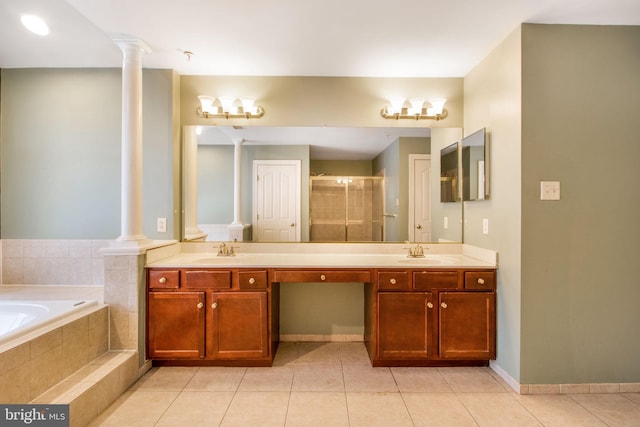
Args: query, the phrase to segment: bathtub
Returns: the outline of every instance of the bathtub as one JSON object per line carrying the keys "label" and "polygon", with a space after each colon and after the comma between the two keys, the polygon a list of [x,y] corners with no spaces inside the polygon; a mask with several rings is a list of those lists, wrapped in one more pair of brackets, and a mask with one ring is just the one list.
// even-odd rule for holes
{"label": "bathtub", "polygon": [[13,300],[11,301],[0,301],[0,346],[1,346],[19,337],[52,324],[68,316],[84,311],[86,308],[99,305],[96,300],[58,300],[24,301]]}

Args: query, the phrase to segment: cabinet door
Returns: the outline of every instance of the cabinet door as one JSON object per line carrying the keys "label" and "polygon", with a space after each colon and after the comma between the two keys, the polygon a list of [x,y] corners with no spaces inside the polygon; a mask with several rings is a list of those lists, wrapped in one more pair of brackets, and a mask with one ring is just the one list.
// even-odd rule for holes
{"label": "cabinet door", "polygon": [[267,292],[212,292],[208,302],[211,315],[208,317],[207,350],[209,356],[218,359],[252,359],[268,357],[268,331]]}
{"label": "cabinet door", "polygon": [[148,292],[148,358],[181,358],[203,358],[205,349],[204,343],[205,331],[205,292]]}
{"label": "cabinet door", "polygon": [[494,292],[442,292],[440,296],[440,305],[439,309],[440,315],[440,356],[450,358],[470,358],[491,359],[495,358],[495,329],[496,316]]}
{"label": "cabinet door", "polygon": [[411,358],[426,358],[432,354],[432,335],[433,313],[432,294],[428,292],[379,292],[378,297],[378,354],[380,358],[396,359]]}

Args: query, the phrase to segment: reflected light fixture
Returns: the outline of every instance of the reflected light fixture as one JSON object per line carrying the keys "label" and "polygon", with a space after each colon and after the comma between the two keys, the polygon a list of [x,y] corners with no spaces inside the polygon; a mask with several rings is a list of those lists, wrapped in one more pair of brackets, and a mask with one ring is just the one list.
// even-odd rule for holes
{"label": "reflected light fixture", "polygon": [[[229,96],[219,96],[216,101],[215,97],[200,95],[202,96],[198,96],[201,105],[197,108],[197,115],[202,118],[244,118],[248,119],[253,118],[261,118],[264,114],[264,109],[260,106],[255,106],[255,99],[246,97],[240,98]],[[240,101],[238,106],[238,100]]]}
{"label": "reflected light fixture", "polygon": [[429,101],[430,106],[425,106],[425,98],[411,98],[408,102],[409,106],[405,106],[406,102],[405,98],[397,97],[389,98],[389,105],[385,106],[381,111],[381,115],[386,119],[394,119],[433,120],[438,121],[446,118],[448,113],[444,106],[446,99],[442,98],[433,99]]}

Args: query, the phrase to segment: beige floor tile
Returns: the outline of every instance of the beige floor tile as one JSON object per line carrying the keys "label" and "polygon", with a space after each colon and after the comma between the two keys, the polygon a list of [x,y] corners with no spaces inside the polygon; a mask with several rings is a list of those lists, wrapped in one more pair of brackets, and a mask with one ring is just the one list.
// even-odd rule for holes
{"label": "beige floor tile", "polygon": [[344,385],[343,374],[341,365],[296,365],[294,368],[292,391],[335,391],[344,392],[345,388]]}
{"label": "beige floor tile", "polygon": [[456,367],[454,368],[439,368],[440,373],[453,390],[454,392],[463,393],[480,393],[485,392],[489,393],[508,392],[489,372],[487,368],[479,367]]}
{"label": "beige floor tile", "polygon": [[246,427],[257,426],[264,427],[275,426],[280,427],[284,426],[289,398],[289,392],[237,392],[232,401],[220,425],[222,427]]}
{"label": "beige floor tile", "polygon": [[280,342],[277,349],[275,357],[274,356],[273,366],[284,366],[295,362],[298,356],[298,347],[296,342]]}
{"label": "beige floor tile", "polygon": [[290,391],[293,379],[293,367],[289,366],[278,366],[280,367],[262,368],[247,368],[247,369],[238,389],[241,391]]}
{"label": "beige floor tile", "polygon": [[198,369],[197,367],[161,367],[157,368],[153,368],[146,373],[143,377],[131,386],[132,390],[168,390],[181,391],[196,373]]}
{"label": "beige floor tile", "polygon": [[393,367],[391,371],[399,389],[402,392],[420,392],[443,393],[451,393],[452,389],[442,376],[437,368],[401,367]]}
{"label": "beige floor tile", "polygon": [[623,397],[624,395],[625,397],[639,405],[640,405],[640,393],[623,393]]}
{"label": "beige floor tile", "polygon": [[415,426],[420,427],[469,427],[478,426],[474,419],[456,395],[452,393],[402,393],[402,396]]}
{"label": "beige floor tile", "polygon": [[127,391],[104,412],[91,423],[91,427],[120,427],[124,426],[131,427],[141,427],[154,426],[161,416],[176,398],[179,392],[175,391],[138,391]]}
{"label": "beige floor tile", "polygon": [[360,365],[371,366],[370,359],[365,346],[363,342],[346,342],[340,344],[341,352],[341,363],[344,365]]}
{"label": "beige floor tile", "polygon": [[605,424],[570,397],[566,395],[527,395],[525,396],[516,396],[522,405],[526,408],[546,427],[605,427]]}
{"label": "beige floor tile", "polygon": [[349,426],[346,398],[344,392],[292,392],[290,398],[285,427],[322,427],[329,426],[334,427]]}
{"label": "beige floor tile", "polygon": [[633,402],[624,396],[619,394],[581,394],[569,396],[593,414],[610,426],[640,426],[640,405]]}
{"label": "beige floor tile", "polygon": [[348,393],[346,395],[350,424],[351,427],[387,427],[391,426],[396,427],[413,426],[413,424],[406,407],[399,393]]}
{"label": "beige floor tile", "polygon": [[245,367],[201,367],[193,376],[184,388],[185,391],[236,391],[246,371]]}
{"label": "beige floor tile", "polygon": [[542,426],[531,413],[520,404],[513,394],[501,393],[462,393],[457,395],[476,421],[482,427],[519,427]]}
{"label": "beige floor tile", "polygon": [[343,367],[343,372],[345,384],[345,390],[348,392],[398,392],[398,388],[389,368],[375,368],[367,366],[351,365],[347,365]]}
{"label": "beige floor tile", "polygon": [[333,365],[341,363],[341,342],[300,342],[298,345],[298,357],[293,363],[297,365],[300,364],[328,364]]}
{"label": "beige floor tile", "polygon": [[234,392],[185,391],[179,394],[179,395],[163,415],[154,427],[170,427],[183,426],[196,427],[215,426],[219,425],[231,401],[234,396]]}

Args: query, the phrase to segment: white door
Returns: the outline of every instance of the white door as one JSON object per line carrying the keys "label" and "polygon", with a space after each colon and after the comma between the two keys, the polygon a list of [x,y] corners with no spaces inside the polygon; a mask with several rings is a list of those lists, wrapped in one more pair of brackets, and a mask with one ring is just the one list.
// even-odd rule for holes
{"label": "white door", "polygon": [[431,156],[424,154],[410,154],[409,158],[409,239],[413,242],[431,242],[431,214],[430,199],[431,177]]}
{"label": "white door", "polygon": [[280,161],[266,160],[254,160],[253,165],[253,221],[254,227],[252,240],[265,242],[282,241],[300,241],[300,160],[284,160]]}

